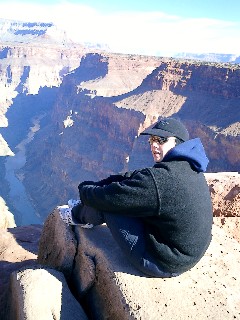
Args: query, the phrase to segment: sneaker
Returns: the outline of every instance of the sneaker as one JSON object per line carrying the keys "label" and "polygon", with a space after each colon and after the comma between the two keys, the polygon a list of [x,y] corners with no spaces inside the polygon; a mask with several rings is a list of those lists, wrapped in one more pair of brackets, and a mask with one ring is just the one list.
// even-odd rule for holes
{"label": "sneaker", "polygon": [[88,229],[93,228],[93,225],[88,223],[86,224],[75,223],[73,220],[71,209],[71,208],[68,207],[68,205],[62,205],[64,206],[60,206],[56,207],[58,208],[61,219],[67,224],[70,225],[78,225],[84,228]]}

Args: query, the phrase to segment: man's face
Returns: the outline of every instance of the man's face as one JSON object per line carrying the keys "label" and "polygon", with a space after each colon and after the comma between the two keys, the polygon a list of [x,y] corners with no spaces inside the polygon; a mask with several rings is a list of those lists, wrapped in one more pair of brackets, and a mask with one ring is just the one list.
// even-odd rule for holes
{"label": "man's face", "polygon": [[154,161],[157,162],[161,162],[164,157],[168,151],[174,147],[175,147],[176,143],[175,141],[175,137],[170,137],[166,138],[155,136],[151,136],[149,139],[150,146]]}

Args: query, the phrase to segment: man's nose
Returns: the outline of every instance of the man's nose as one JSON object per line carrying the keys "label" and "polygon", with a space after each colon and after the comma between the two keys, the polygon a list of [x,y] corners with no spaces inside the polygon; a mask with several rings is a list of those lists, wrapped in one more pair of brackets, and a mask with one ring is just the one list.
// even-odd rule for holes
{"label": "man's nose", "polygon": [[159,144],[157,142],[153,142],[152,145],[153,148],[158,148]]}

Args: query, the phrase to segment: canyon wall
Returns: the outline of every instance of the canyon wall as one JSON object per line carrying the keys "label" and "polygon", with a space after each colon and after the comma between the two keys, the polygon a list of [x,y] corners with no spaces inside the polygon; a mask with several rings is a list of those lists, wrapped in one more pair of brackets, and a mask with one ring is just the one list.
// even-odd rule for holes
{"label": "canyon wall", "polygon": [[[230,68],[201,64],[197,65],[189,63],[163,59],[159,61],[159,66],[149,73],[136,88],[128,92],[123,92],[121,87],[118,95],[110,96],[110,91],[113,87],[111,76],[115,79],[117,70],[114,63],[115,55],[89,54],[82,58],[79,68],[72,73],[66,76],[58,90],[51,114],[46,124],[35,137],[35,143],[30,145],[28,151],[28,161],[24,169],[25,184],[31,192],[31,196],[43,212],[53,208],[58,204],[63,204],[70,198],[78,198],[77,187],[78,183],[84,180],[98,180],[110,174],[147,165],[153,165],[148,145],[144,137],[139,137],[139,133],[152,123],[160,116],[174,116],[180,118],[188,127],[191,137],[200,136],[210,159],[208,172],[229,171],[238,171],[240,166],[239,112],[238,103],[240,94],[238,89],[239,71],[238,67]],[[32,170],[36,164],[40,164],[37,170]],[[120,72],[126,77],[128,73]]]}
{"label": "canyon wall", "polygon": [[[33,118],[40,117],[40,129],[26,149],[27,160],[25,165],[18,173],[38,214],[44,219],[50,210],[72,198],[78,197],[77,188],[78,183],[84,180],[95,180],[103,178],[107,175],[147,165],[153,165],[146,140],[138,134],[161,116],[173,116],[182,120],[186,125],[192,138],[199,136],[202,140],[210,161],[208,172],[231,171],[238,171],[240,166],[240,111],[239,107],[240,85],[240,65],[233,65],[193,62],[181,60],[133,55],[122,55],[103,52],[83,52],[79,48],[47,47],[34,50],[28,46],[24,49],[18,44],[17,48],[2,48],[2,77],[6,88],[12,92],[9,99],[11,103],[4,114],[8,120],[8,126],[0,129],[0,133],[7,143],[11,152],[15,152],[17,146],[27,134]],[[19,75],[13,65],[22,65]],[[1,183],[3,192],[5,183],[4,178]],[[0,165],[4,171],[3,156]]]}
{"label": "canyon wall", "polygon": [[37,94],[41,87],[50,87],[59,86],[62,80],[62,76],[79,66],[80,60],[84,53],[83,47],[79,45],[73,46],[68,46],[53,44],[43,44],[41,45],[33,43],[27,44],[4,44],[0,43],[0,88],[1,92],[0,101],[1,106],[0,113],[0,126],[7,126],[7,119],[5,116],[7,109],[14,103],[14,99],[21,93],[30,94]]}

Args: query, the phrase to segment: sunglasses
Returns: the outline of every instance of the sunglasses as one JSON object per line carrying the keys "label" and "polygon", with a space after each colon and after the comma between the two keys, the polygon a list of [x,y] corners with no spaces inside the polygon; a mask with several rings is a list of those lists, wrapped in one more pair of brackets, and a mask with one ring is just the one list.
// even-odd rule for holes
{"label": "sunglasses", "polygon": [[162,145],[168,141],[168,137],[167,137],[151,136],[148,141],[149,141],[150,144],[153,144],[153,142],[156,142],[160,144],[161,145]]}

